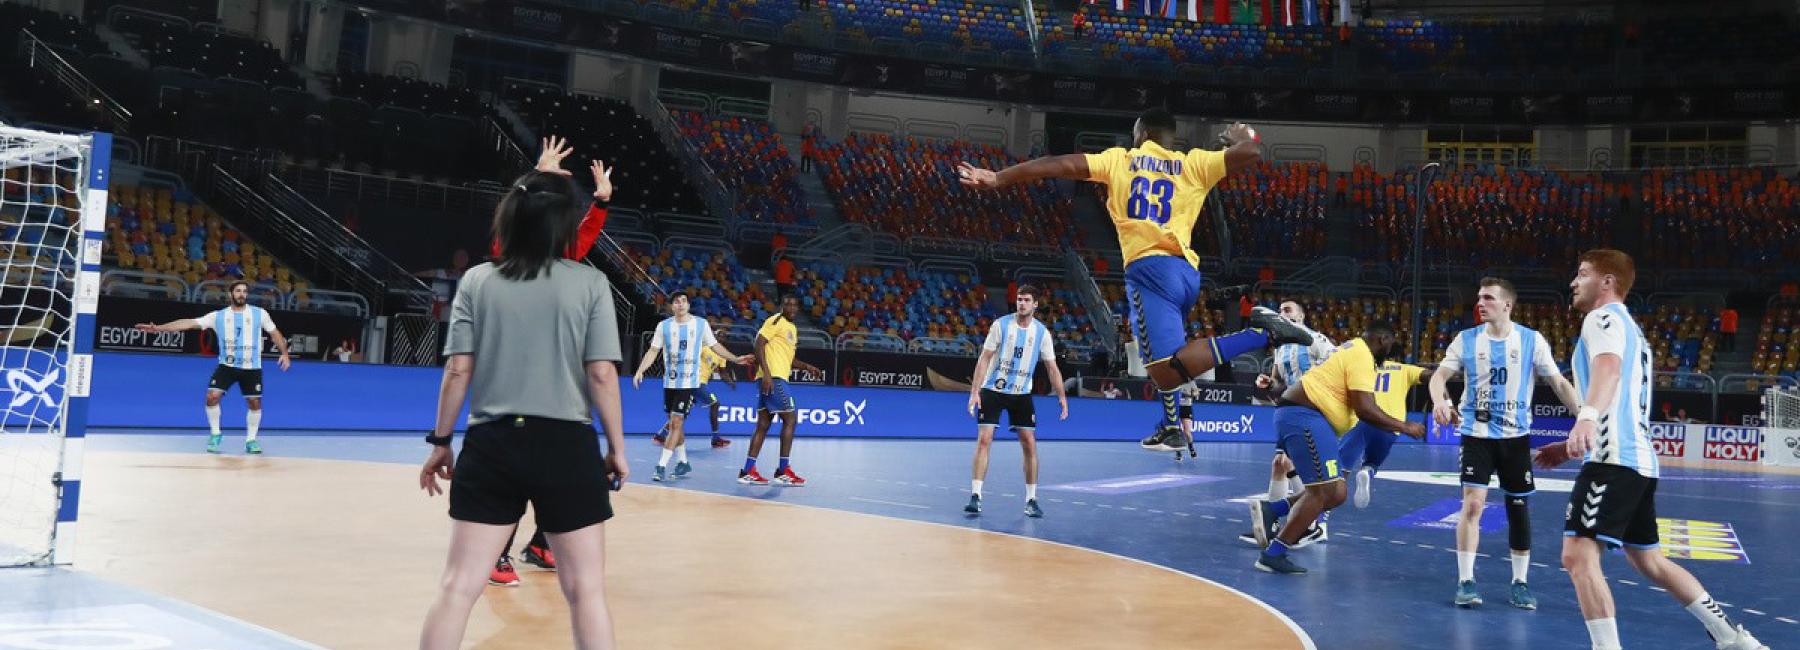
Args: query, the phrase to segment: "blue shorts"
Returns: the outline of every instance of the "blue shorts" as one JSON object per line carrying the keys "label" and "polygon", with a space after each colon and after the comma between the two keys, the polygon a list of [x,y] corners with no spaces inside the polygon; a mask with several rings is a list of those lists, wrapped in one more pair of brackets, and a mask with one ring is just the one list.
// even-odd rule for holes
{"label": "blue shorts", "polygon": [[693,392],[693,407],[710,407],[718,404],[719,400],[707,385],[702,385]]}
{"label": "blue shorts", "polygon": [[775,378],[773,382],[773,391],[767,394],[760,394],[761,387],[759,381],[759,411],[774,413],[786,413],[795,411],[795,403],[789,392],[787,379]]}
{"label": "blue shorts", "polygon": [[1312,408],[1296,406],[1283,406],[1276,409],[1275,420],[1280,446],[1293,462],[1296,471],[1304,484],[1311,485],[1342,480],[1337,435],[1322,413]]}
{"label": "blue shorts", "polygon": [[1147,365],[1170,358],[1186,344],[1186,337],[1185,316],[1198,300],[1202,276],[1185,258],[1163,255],[1154,255],[1133,261],[1127,265],[1125,276],[1130,327],[1143,362]]}
{"label": "blue shorts", "polygon": [[1365,422],[1361,422],[1345,434],[1339,442],[1339,466],[1341,470],[1348,471],[1367,465],[1379,466],[1384,463],[1398,435]]}

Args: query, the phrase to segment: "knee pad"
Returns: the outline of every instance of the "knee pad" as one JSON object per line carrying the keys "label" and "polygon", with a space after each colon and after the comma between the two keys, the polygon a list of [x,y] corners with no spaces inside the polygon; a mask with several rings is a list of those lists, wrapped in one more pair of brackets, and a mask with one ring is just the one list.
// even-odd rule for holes
{"label": "knee pad", "polygon": [[1509,547],[1516,551],[1525,551],[1530,549],[1530,523],[1527,505],[1527,497],[1521,496],[1506,496],[1505,501],[1505,508],[1508,521],[1509,539]]}

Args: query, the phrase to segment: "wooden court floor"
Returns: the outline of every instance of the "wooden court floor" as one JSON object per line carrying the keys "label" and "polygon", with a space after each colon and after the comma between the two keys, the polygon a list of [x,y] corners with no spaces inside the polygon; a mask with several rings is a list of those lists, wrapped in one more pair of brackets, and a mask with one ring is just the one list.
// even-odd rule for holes
{"label": "wooden court floor", "polygon": [[[1182,573],[1088,550],[1003,534],[633,483],[613,498],[618,516],[608,524],[609,599],[622,648],[1151,648],[1290,649],[1304,647],[1299,637],[1268,609],[1240,594]],[[417,489],[415,465],[261,457],[93,452],[87,454],[77,569],[189,602],[329,648],[414,648],[422,615],[431,601],[445,555],[449,528],[444,497],[429,500]],[[568,617],[553,574],[519,564],[524,584],[515,588],[490,587],[475,610],[464,647],[492,649],[569,647]]]}

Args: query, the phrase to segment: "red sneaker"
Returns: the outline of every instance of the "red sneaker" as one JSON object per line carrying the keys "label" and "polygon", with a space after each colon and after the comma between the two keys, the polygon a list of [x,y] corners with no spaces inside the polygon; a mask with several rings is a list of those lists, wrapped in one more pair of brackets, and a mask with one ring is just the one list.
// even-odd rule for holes
{"label": "red sneaker", "polygon": [[738,478],[738,482],[743,484],[758,485],[768,485],[769,481],[761,475],[757,470],[753,468],[747,472],[741,470]]}
{"label": "red sneaker", "polygon": [[550,548],[533,545],[528,545],[522,556],[522,562],[553,571],[557,569],[553,552]]}
{"label": "red sneaker", "polygon": [[714,437],[711,442],[711,446],[716,449],[728,447],[731,443],[728,439],[721,437]]}
{"label": "red sneaker", "polygon": [[502,586],[518,586],[520,582],[518,575],[513,566],[509,557],[501,555],[490,574],[489,585]]}
{"label": "red sneaker", "polygon": [[775,483],[785,486],[800,487],[806,485],[806,480],[795,474],[791,467],[779,471],[774,478]]}

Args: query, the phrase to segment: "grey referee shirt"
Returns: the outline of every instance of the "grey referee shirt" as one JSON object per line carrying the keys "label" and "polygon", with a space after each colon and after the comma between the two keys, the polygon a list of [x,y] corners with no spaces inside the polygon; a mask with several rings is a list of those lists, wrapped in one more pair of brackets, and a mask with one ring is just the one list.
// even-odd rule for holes
{"label": "grey referee shirt", "polygon": [[584,363],[597,360],[620,361],[621,351],[610,282],[598,269],[561,259],[531,281],[513,281],[502,276],[491,262],[475,266],[465,273],[453,300],[445,355],[473,354],[475,363],[470,392],[470,426],[508,415],[521,415],[591,423]]}

